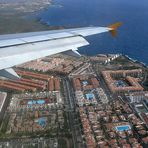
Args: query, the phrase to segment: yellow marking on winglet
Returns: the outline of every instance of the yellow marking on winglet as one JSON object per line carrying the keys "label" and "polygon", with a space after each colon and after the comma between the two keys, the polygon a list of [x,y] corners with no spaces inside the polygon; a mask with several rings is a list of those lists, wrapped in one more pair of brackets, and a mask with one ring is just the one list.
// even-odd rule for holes
{"label": "yellow marking on winglet", "polygon": [[117,28],[121,26],[123,24],[120,22],[118,22],[116,23],[112,25],[111,25],[107,27],[113,29],[111,30],[110,31],[110,32],[114,38],[117,34]]}

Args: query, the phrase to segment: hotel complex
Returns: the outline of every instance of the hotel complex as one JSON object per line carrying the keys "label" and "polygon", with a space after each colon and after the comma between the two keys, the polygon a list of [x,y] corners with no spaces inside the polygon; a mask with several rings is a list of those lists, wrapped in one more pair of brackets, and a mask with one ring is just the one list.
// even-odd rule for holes
{"label": "hotel complex", "polygon": [[142,76],[142,70],[140,69],[137,69],[133,70],[124,70],[108,71],[102,71],[102,74],[108,86],[112,93],[123,93],[137,91],[143,91],[144,89],[139,83],[139,77]]}

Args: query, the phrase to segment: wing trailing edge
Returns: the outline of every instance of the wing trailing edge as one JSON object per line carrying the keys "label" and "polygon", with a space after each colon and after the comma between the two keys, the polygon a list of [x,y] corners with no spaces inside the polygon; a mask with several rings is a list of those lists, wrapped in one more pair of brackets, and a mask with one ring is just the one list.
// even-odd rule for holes
{"label": "wing trailing edge", "polygon": [[66,55],[77,57],[81,57],[81,55],[77,50],[79,49],[71,49],[73,50],[69,50],[64,52],[61,52]]}

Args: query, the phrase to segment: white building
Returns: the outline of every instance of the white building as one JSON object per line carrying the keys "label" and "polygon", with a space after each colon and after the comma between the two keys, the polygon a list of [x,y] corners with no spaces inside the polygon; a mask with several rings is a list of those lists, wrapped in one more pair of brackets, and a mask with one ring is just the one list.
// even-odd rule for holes
{"label": "white building", "polygon": [[2,109],[6,99],[7,95],[8,94],[4,92],[0,92],[0,113]]}
{"label": "white building", "polygon": [[148,91],[142,91],[138,92],[134,92],[130,93],[129,98],[130,98],[130,102],[133,103],[138,103],[144,100],[147,102],[148,102]]}

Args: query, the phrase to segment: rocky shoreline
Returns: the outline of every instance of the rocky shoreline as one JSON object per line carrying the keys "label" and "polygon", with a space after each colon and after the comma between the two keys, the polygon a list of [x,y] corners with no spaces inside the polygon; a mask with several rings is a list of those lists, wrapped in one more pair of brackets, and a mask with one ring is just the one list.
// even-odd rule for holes
{"label": "rocky shoreline", "polygon": [[40,21],[35,18],[28,19],[26,16],[31,16],[31,15],[39,12],[47,8],[52,4],[52,0],[30,0],[32,1],[26,0],[0,0],[0,34],[8,34],[26,32],[31,32],[38,31],[49,30],[53,29],[51,27],[41,23]]}

